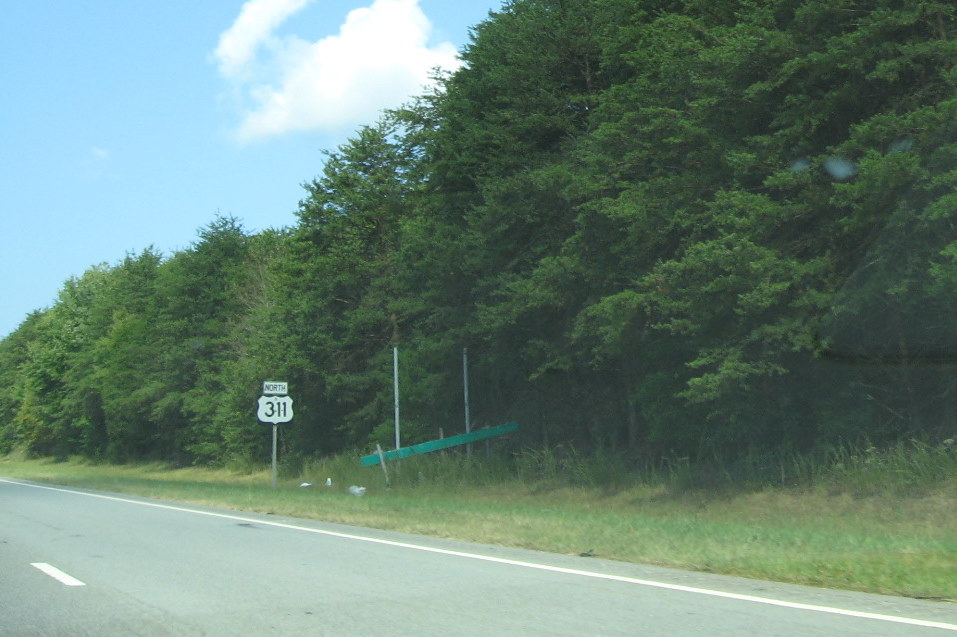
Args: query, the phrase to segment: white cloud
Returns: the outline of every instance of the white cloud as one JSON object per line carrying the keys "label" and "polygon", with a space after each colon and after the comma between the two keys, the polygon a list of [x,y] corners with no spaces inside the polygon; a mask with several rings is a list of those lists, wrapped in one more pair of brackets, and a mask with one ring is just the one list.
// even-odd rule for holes
{"label": "white cloud", "polygon": [[218,45],[213,55],[219,63],[220,73],[229,78],[242,77],[244,71],[252,61],[260,45],[271,38],[271,33],[289,17],[307,5],[312,0],[250,0],[243,5],[235,22],[228,30],[221,34]]}
{"label": "white cloud", "polygon": [[310,0],[250,0],[243,7],[234,25],[222,35],[215,55],[222,75],[232,82],[246,104],[236,135],[244,142],[294,131],[321,130],[336,132],[365,123],[371,123],[383,109],[397,106],[429,85],[432,70],[437,67],[451,70],[459,66],[456,48],[450,42],[429,46],[428,39],[433,26],[419,6],[419,0],[375,0],[370,6],[350,11],[337,34],[312,42],[293,36],[275,37],[272,32],[291,14],[304,6]]}

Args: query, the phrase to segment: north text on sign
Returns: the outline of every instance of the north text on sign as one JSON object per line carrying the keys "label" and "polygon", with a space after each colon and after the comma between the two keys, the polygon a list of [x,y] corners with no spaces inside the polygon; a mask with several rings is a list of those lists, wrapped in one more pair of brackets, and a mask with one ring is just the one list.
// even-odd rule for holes
{"label": "north text on sign", "polygon": [[265,381],[263,384],[263,394],[284,395],[288,394],[288,382]]}

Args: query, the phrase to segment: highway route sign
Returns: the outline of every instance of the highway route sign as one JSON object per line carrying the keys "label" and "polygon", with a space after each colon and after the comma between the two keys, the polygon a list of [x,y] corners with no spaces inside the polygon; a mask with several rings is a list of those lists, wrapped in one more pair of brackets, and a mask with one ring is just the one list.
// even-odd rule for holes
{"label": "highway route sign", "polygon": [[258,418],[261,422],[274,424],[290,422],[293,417],[293,399],[289,396],[263,395],[258,400],[258,409],[257,414]]}

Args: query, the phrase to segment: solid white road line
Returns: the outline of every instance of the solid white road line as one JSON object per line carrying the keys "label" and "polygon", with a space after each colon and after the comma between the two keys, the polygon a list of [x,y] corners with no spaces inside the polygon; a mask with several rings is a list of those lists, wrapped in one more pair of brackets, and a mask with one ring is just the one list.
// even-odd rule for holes
{"label": "solid white road line", "polygon": [[262,525],[346,539],[415,550],[544,571],[560,573],[595,579],[628,583],[642,586],[739,601],[842,616],[939,629],[957,632],[957,624],[888,615],[809,604],[701,588],[609,574],[514,560],[357,535],[233,515],[187,508],[80,491],[70,489],[33,484],[0,478],[0,483],[5,483],[137,505]]}
{"label": "solid white road line", "polygon": [[55,567],[47,563],[38,563],[31,563],[32,566],[67,586],[85,586],[86,584]]}

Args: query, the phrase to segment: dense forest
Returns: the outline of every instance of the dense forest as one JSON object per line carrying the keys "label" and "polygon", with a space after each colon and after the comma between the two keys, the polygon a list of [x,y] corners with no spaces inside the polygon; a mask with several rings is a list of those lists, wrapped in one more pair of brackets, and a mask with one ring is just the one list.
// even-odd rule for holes
{"label": "dense forest", "polygon": [[510,0],[473,29],[460,71],[439,77],[438,88],[364,126],[317,165],[318,176],[305,186],[295,227],[251,233],[231,216],[215,216],[190,247],[166,256],[150,249],[67,280],[52,307],[34,313],[0,343],[0,450],[115,460],[154,459],[213,464],[239,457],[265,458],[270,432],[254,415],[263,380],[285,380],[295,400],[296,420],[283,430],[288,453],[315,457],[392,441],[392,349],[400,348],[403,442],[414,443],[463,430],[462,352],[468,350],[472,418],[476,426],[521,422],[509,445],[618,450],[653,458],[785,449],[800,452],[848,440],[878,445],[911,438],[939,440],[957,431],[957,6],[946,0]]}

